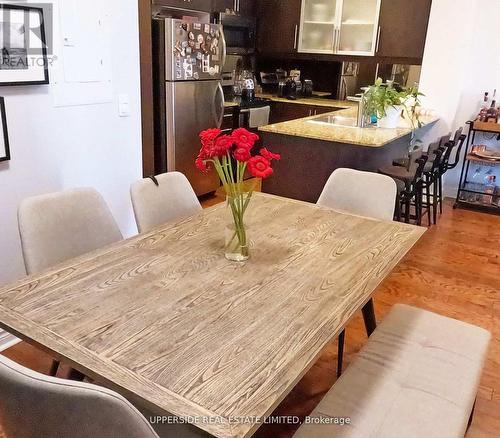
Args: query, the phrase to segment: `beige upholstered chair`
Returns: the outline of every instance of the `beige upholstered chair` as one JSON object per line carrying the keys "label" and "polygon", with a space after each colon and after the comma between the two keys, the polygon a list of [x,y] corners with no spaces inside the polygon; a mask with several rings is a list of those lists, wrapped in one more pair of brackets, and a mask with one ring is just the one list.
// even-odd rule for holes
{"label": "beige upholstered chair", "polygon": [[380,220],[393,221],[396,202],[397,188],[393,179],[387,176],[375,173],[361,171],[350,169],[341,168],[334,171],[326,184],[324,189],[318,201],[318,205],[328,207],[340,211],[361,216],[374,218]]}
{"label": "beige upholstered chair", "polygon": [[[392,178],[380,174],[343,168],[339,168],[332,173],[317,203],[322,206],[346,213],[387,221],[392,221],[394,217],[397,193],[397,187],[395,182]],[[343,365],[343,357],[345,338],[345,329],[338,337],[338,352],[337,377],[341,376]]]}
{"label": "beige upholstered chair", "polygon": [[158,176],[154,178],[147,178],[137,182],[131,186],[131,195],[136,221],[140,233],[149,231],[153,228],[164,223],[174,220],[192,215],[202,210],[201,206],[192,187],[187,179],[182,173],[176,172],[170,172]]}
{"label": "beige upholstered chair", "polygon": [[[101,195],[96,190],[89,188],[82,188],[28,198],[21,203],[18,212],[18,222],[26,271],[28,275],[35,274],[61,262],[81,255],[122,239],[122,235],[109,209]],[[59,365],[58,361],[53,361],[50,375],[56,375]]]}
{"label": "beige upholstered chair", "polygon": [[121,240],[123,237],[109,209],[101,195],[96,190],[89,188],[82,188],[28,198],[21,203],[18,212],[19,229],[26,270],[28,274],[37,273],[59,263]]}
{"label": "beige upholstered chair", "polygon": [[124,398],[110,390],[90,384],[59,379],[42,375],[23,367],[0,355],[0,422],[8,437],[25,438],[50,437],[95,438],[99,437],[114,438],[159,438],[144,416]]}

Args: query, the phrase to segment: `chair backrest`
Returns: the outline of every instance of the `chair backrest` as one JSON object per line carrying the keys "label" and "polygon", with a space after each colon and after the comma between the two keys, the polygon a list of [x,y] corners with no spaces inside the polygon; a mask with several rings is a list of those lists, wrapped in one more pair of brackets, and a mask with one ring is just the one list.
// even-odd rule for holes
{"label": "chair backrest", "polygon": [[409,155],[409,163],[408,170],[411,175],[415,175],[420,165],[421,160],[424,153],[423,148],[419,147],[412,150]]}
{"label": "chair backrest", "polygon": [[447,134],[442,136],[439,141],[439,146],[443,146],[450,142],[451,134],[451,132],[450,132]]}
{"label": "chair backrest", "polygon": [[[449,143],[443,157],[443,172],[454,168],[459,164],[460,160],[461,151],[465,143],[467,136],[463,134],[463,127],[460,127],[455,133],[453,141]],[[451,155],[455,150],[455,156],[453,161],[454,162],[450,164]]]}
{"label": "chair backrest", "polygon": [[[453,169],[459,164],[461,157],[461,152],[466,142],[467,136],[463,133],[459,138],[455,146],[456,147],[451,148],[450,152],[450,156],[448,158],[446,162],[447,170]],[[450,163],[451,153],[455,150],[455,154],[454,159],[452,163]]]}
{"label": "chair backrest", "polygon": [[100,437],[115,438],[159,438],[144,416],[122,396],[108,389],[85,383],[45,376],[25,368],[14,362],[0,355],[0,422],[8,437],[25,438],[48,437],[96,438]]}
{"label": "chair backrest", "polygon": [[18,222],[26,270],[28,274],[36,273],[64,261],[87,253],[123,239],[122,235],[107,205],[102,197],[94,188],[79,188],[60,192],[28,198],[20,204],[18,212]]}
{"label": "chair backrest", "polygon": [[439,149],[441,145],[441,141],[437,141],[430,144],[427,151],[427,156],[428,154],[430,160],[431,159],[433,158],[433,155],[435,155],[437,150]]}
{"label": "chair backrest", "polygon": [[352,214],[383,220],[392,221],[394,217],[397,191],[397,186],[393,179],[387,176],[375,173],[361,171],[350,169],[341,168],[334,171],[327,182],[323,191],[318,201],[318,205],[327,207]]}
{"label": "chair backrest", "polygon": [[440,141],[436,141],[436,142],[430,144],[426,154],[427,156],[427,160],[431,162],[432,162],[432,172],[434,172],[440,167],[443,154],[443,150],[441,145],[440,147],[441,142]]}
{"label": "chair backrest", "polygon": [[171,172],[154,177],[158,185],[151,178],[147,178],[134,183],[131,187],[131,195],[137,226],[141,233],[150,231],[153,228],[161,224],[195,214],[202,210],[200,203],[192,187],[187,179],[182,173],[176,172]]}
{"label": "chair backrest", "polygon": [[456,131],[454,135],[453,141],[455,145],[456,144],[457,144],[459,140],[459,139],[463,133],[463,127],[459,127]]}

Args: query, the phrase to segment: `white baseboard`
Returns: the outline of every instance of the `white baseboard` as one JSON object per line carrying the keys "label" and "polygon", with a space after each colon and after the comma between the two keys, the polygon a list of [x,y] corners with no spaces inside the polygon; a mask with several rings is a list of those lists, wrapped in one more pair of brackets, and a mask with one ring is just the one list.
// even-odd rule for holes
{"label": "white baseboard", "polygon": [[20,342],[21,342],[21,340],[10,334],[4,331],[0,330],[0,352],[4,351]]}

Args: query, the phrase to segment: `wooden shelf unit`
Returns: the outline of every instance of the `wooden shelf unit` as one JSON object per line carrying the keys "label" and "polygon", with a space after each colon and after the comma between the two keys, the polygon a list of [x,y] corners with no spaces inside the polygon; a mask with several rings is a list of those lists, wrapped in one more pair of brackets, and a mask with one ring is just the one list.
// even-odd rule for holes
{"label": "wooden shelf unit", "polygon": [[[458,191],[454,208],[461,207],[472,209],[495,214],[500,214],[500,206],[493,203],[476,202],[468,200],[464,197],[468,194],[476,194],[482,196],[489,196],[490,194],[473,190],[467,188],[469,171],[471,162],[481,163],[487,165],[500,165],[500,161],[496,160],[491,160],[477,156],[472,153],[472,148],[475,142],[477,132],[495,134],[499,134],[498,139],[500,142],[500,124],[480,122],[476,120],[467,122],[469,126],[469,130],[467,142],[467,146],[465,149],[463,162]],[[491,195],[493,200],[498,195]]]}

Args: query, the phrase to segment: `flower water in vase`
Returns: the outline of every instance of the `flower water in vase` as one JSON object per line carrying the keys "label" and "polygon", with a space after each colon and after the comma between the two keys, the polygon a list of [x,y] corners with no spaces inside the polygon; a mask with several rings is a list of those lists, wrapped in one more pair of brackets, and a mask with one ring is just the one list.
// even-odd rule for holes
{"label": "flower water in vase", "polygon": [[235,129],[230,135],[222,135],[221,129],[209,129],[199,133],[202,146],[195,165],[203,172],[208,172],[208,166],[213,166],[217,172],[226,192],[226,198],[229,220],[225,230],[225,256],[228,260],[241,262],[247,260],[250,256],[250,242],[245,215],[251,203],[253,189],[249,190],[244,181],[247,169],[254,178],[267,178],[273,174],[272,161],[281,159],[280,155],[272,153],[265,148],[260,149],[258,154],[252,154],[255,144],[259,137],[243,128]]}
{"label": "flower water in vase", "polygon": [[242,192],[236,195],[226,195],[228,218],[225,231],[225,256],[228,260],[235,261],[246,261],[250,255],[250,240],[249,231],[245,221],[245,213],[252,196],[252,192]]}

